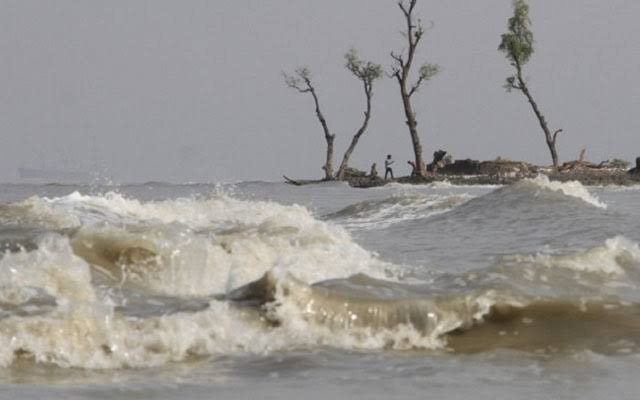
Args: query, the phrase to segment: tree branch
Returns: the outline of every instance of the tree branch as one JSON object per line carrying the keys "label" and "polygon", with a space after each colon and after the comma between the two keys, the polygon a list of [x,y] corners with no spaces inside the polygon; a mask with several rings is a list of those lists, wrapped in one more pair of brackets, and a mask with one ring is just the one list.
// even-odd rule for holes
{"label": "tree branch", "polygon": [[393,60],[394,60],[400,65],[404,65],[404,61],[402,55],[399,55],[393,52],[390,53],[390,54]]}
{"label": "tree branch", "polygon": [[396,77],[400,83],[402,80],[402,76],[404,75],[403,70],[404,72],[404,61],[402,56],[397,54],[393,52],[390,53],[391,58],[395,61],[396,65],[391,67],[391,73],[387,75],[391,78]]}
{"label": "tree branch", "polygon": [[412,87],[408,94],[409,97],[413,96],[414,93],[417,92],[417,91],[424,80],[424,76],[420,76],[418,80]]}
{"label": "tree branch", "polygon": [[553,142],[555,145],[557,138],[558,134],[563,132],[563,129],[558,129],[558,130],[554,132],[553,138]]}
{"label": "tree branch", "polygon": [[404,2],[405,1],[399,1],[398,4],[399,7],[407,19],[408,18],[409,18],[410,13],[413,8],[415,5],[415,1],[412,0],[410,6],[410,10],[407,10],[405,5]]}

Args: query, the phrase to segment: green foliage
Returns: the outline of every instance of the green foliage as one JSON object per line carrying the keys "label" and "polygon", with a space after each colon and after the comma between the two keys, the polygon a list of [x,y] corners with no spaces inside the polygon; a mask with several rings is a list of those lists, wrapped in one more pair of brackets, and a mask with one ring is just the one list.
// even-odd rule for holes
{"label": "green foliage", "polygon": [[499,48],[511,62],[514,67],[520,68],[529,61],[534,51],[533,45],[534,41],[533,34],[529,28],[531,24],[529,17],[529,7],[524,0],[513,0],[514,15],[508,20],[508,32],[502,35],[502,39]]}
{"label": "green foliage", "polygon": [[441,69],[439,65],[435,64],[425,63],[420,67],[419,74],[420,79],[424,81],[428,81],[429,80],[439,73]]}
{"label": "green foliage", "polygon": [[365,61],[359,58],[356,50],[352,48],[345,55],[345,65],[356,77],[365,82],[371,84],[375,80],[381,78],[383,74],[383,67],[370,61]]}

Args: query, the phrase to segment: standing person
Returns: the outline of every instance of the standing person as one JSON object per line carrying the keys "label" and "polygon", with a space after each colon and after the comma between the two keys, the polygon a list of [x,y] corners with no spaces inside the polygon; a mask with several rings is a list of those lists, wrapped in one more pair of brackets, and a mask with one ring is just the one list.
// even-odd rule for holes
{"label": "standing person", "polygon": [[389,174],[391,177],[391,179],[394,179],[393,172],[391,165],[395,162],[392,160],[392,156],[389,154],[386,159],[385,162],[385,181],[386,181]]}

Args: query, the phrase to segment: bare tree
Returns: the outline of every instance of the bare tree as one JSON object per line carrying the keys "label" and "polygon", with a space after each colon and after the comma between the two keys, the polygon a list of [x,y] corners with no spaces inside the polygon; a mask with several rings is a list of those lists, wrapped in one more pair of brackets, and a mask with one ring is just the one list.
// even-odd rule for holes
{"label": "bare tree", "polygon": [[524,0],[513,0],[514,15],[508,20],[508,32],[502,35],[502,39],[499,48],[506,56],[516,71],[516,74],[507,78],[505,87],[507,91],[518,90],[522,92],[530,104],[544,133],[546,142],[551,154],[552,161],[555,168],[559,167],[559,162],[556,147],[557,138],[562,129],[558,129],[552,135],[549,129],[545,118],[531,94],[523,75],[523,67],[530,59],[534,51],[533,45],[534,41],[533,34],[529,28],[531,24],[529,16],[529,7]]}
{"label": "bare tree", "polygon": [[396,79],[399,85],[407,125],[409,129],[414,151],[415,159],[415,167],[414,173],[422,175],[426,175],[425,167],[420,140],[417,127],[416,115],[413,109],[411,101],[413,95],[418,92],[421,85],[436,75],[440,70],[439,66],[434,64],[425,63],[420,67],[418,77],[414,83],[410,83],[411,68],[414,61],[416,50],[419,43],[423,37],[425,32],[420,20],[415,21],[414,11],[416,6],[417,0],[400,0],[398,5],[404,16],[406,25],[406,30],[401,33],[407,42],[407,46],[406,56],[402,53],[391,52],[391,56],[393,60],[392,70],[390,75]]}
{"label": "bare tree", "polygon": [[283,73],[286,85],[302,93],[309,93],[312,95],[315,105],[315,109],[317,117],[322,127],[327,145],[325,165],[323,167],[325,174],[324,180],[333,180],[333,170],[334,144],[335,134],[331,133],[325,118],[320,109],[320,106],[317,94],[311,80],[311,73],[307,67],[300,67],[295,70],[295,75],[290,75]]}
{"label": "bare tree", "polygon": [[350,145],[344,154],[341,164],[336,175],[337,180],[343,180],[345,172],[348,167],[349,160],[360,138],[366,130],[370,120],[371,112],[371,105],[373,94],[373,83],[382,76],[383,72],[382,66],[369,61],[366,62],[360,59],[355,49],[351,49],[345,56],[346,64],[347,69],[362,82],[366,100],[366,109],[364,113],[364,119],[360,127],[353,137]]}

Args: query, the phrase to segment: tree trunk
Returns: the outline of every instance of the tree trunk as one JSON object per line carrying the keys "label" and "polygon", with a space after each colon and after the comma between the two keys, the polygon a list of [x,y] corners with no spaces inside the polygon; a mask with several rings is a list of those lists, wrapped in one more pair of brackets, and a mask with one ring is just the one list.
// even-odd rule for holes
{"label": "tree trunk", "polygon": [[372,87],[365,82],[364,84],[365,86],[366,106],[365,117],[361,126],[357,132],[353,137],[350,145],[346,151],[343,157],[341,164],[337,173],[337,180],[343,180],[350,158],[358,143],[360,138],[364,133],[369,123],[371,112]]}
{"label": "tree trunk", "polygon": [[329,135],[325,137],[327,142],[327,146],[326,159],[325,165],[323,168],[325,171],[325,176],[324,180],[329,181],[334,179],[333,174],[333,169],[334,147],[334,143],[335,135]]}
{"label": "tree trunk", "polygon": [[546,120],[532,96],[522,76],[521,68],[517,65],[517,76],[519,84],[519,88],[527,98],[535,114],[544,133],[547,145],[551,154],[554,169],[559,167],[559,163],[556,147],[557,134],[562,130],[558,131],[552,136],[547,124]]}
{"label": "tree trunk", "polygon": [[310,85],[309,87],[315,103],[317,117],[320,122],[324,132],[326,143],[327,141],[326,161],[323,169],[325,172],[325,176],[324,180],[334,180],[333,173],[334,143],[335,135],[331,134],[326,121],[320,109],[319,101],[314,89]]}
{"label": "tree trunk", "polygon": [[410,73],[414,59],[416,50],[423,33],[420,23],[416,25],[413,20],[413,12],[418,0],[411,0],[407,9],[401,0],[398,4],[404,15],[407,28],[405,34],[408,46],[406,63],[399,55],[391,54],[398,66],[392,75],[396,77],[398,82],[407,124],[409,130],[414,151],[415,161],[415,172],[425,177],[426,173],[425,165],[423,161],[422,148],[418,132],[416,117],[411,104],[411,96],[415,93],[422,80],[421,78],[410,92],[407,87]]}
{"label": "tree trunk", "polygon": [[404,87],[401,87],[401,94],[405,111],[406,123],[409,129],[414,151],[415,163],[415,172],[423,176],[426,175],[425,164],[423,160],[422,149],[417,128],[417,122],[412,107],[409,96]]}

